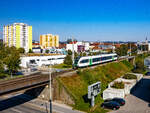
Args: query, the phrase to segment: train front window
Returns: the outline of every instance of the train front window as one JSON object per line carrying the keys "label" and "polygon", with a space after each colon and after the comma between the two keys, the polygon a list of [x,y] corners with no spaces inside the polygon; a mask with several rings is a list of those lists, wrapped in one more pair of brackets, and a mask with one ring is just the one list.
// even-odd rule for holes
{"label": "train front window", "polygon": [[85,60],[81,60],[80,63],[88,63],[89,61],[89,59],[83,59]]}
{"label": "train front window", "polygon": [[30,64],[36,64],[35,60],[30,60]]}

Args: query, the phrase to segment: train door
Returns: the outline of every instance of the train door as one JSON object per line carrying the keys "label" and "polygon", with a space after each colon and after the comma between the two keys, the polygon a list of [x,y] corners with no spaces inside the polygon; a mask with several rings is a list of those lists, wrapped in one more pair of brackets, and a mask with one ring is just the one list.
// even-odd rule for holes
{"label": "train door", "polygon": [[89,65],[92,65],[92,58],[90,58],[89,61]]}

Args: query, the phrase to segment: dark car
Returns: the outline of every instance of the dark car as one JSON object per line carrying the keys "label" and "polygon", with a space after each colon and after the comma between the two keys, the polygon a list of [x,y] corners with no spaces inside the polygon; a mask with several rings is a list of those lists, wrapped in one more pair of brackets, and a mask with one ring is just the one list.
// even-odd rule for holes
{"label": "dark car", "polygon": [[121,98],[113,98],[112,101],[114,101],[120,104],[120,106],[121,106],[125,105],[125,100]]}
{"label": "dark car", "polygon": [[150,76],[150,72],[148,72],[144,75]]}
{"label": "dark car", "polygon": [[117,102],[113,101],[110,101],[102,103],[101,107],[111,109],[116,110],[120,108],[120,106]]}

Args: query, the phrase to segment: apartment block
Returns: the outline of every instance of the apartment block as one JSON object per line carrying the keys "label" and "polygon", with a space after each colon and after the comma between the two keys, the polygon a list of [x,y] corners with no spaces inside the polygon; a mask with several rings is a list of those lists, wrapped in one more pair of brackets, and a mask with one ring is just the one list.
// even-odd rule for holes
{"label": "apartment block", "polygon": [[59,47],[59,36],[57,35],[47,34],[45,35],[40,35],[40,44],[41,48],[44,48],[42,49],[46,48],[55,47]]}
{"label": "apartment block", "polygon": [[30,48],[32,51],[32,26],[28,26],[27,24],[21,23],[15,23],[11,25],[7,25],[3,27],[3,43],[5,43],[5,45],[10,47],[13,46],[17,48],[24,48],[26,53],[27,52],[28,52]]}

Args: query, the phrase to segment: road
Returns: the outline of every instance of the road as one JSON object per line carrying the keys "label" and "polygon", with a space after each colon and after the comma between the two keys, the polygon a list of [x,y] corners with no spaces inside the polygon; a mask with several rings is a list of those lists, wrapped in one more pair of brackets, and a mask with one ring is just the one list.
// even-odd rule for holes
{"label": "road", "polygon": [[[31,98],[28,96],[24,94],[15,94],[11,95],[7,95],[2,97],[1,95],[0,100],[0,113],[48,113],[49,109],[49,102],[43,101],[37,98]],[[66,105],[62,104],[60,104],[53,102],[53,107],[52,105],[53,111],[53,113],[83,113],[81,112],[76,110],[72,110],[72,108]]]}
{"label": "road", "polygon": [[125,98],[126,102],[125,106],[122,106],[119,110],[115,111],[111,111],[110,113],[150,113],[150,76],[146,76],[142,79],[141,83],[138,84],[133,90],[130,95],[126,96]]}
{"label": "road", "polygon": [[0,113],[46,113],[46,112],[36,108],[32,106],[27,103],[24,102],[26,101],[19,98],[15,97],[12,98],[6,99],[3,98],[3,100],[1,97],[0,102]]}

